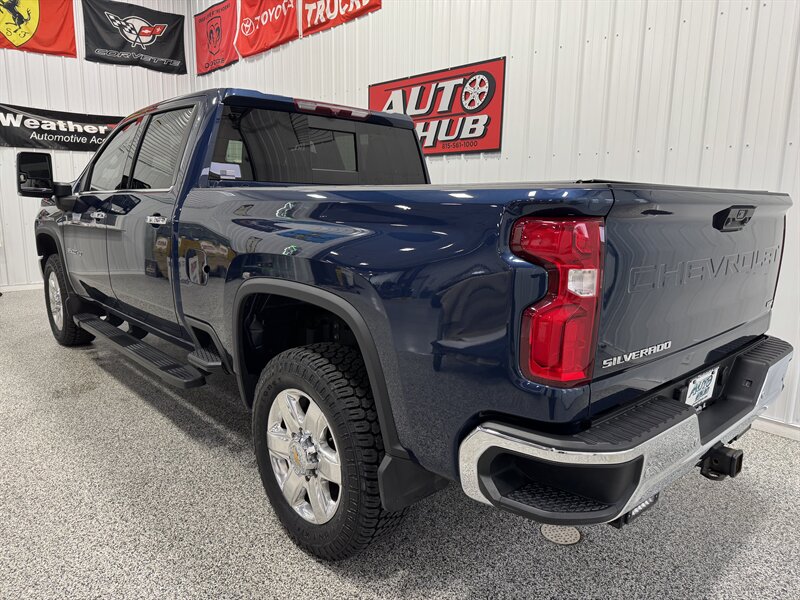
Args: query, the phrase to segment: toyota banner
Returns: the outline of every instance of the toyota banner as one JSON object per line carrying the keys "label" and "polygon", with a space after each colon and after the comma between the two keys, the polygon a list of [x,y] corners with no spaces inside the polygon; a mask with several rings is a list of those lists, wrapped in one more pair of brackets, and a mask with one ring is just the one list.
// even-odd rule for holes
{"label": "toyota banner", "polygon": [[369,106],[371,110],[405,113],[413,119],[424,154],[431,155],[497,151],[501,149],[505,69],[505,57],[370,85],[369,90]]}
{"label": "toyota banner", "polygon": [[297,7],[294,0],[241,0],[239,20],[239,33],[236,43],[236,48],[242,57],[248,57],[276,47],[299,37],[298,18]]}

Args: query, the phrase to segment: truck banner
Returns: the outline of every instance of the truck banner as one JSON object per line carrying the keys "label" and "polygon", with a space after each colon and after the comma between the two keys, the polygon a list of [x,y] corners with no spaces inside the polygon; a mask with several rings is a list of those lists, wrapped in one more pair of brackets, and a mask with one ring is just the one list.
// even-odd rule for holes
{"label": "truck banner", "polygon": [[243,57],[251,56],[265,51],[295,39],[299,38],[297,6],[294,0],[241,0],[239,20],[239,34],[236,41],[236,48]]}
{"label": "truck banner", "polygon": [[225,0],[213,5],[201,13],[194,15],[197,74],[203,75],[237,62],[238,58],[234,45],[238,21],[237,16],[237,4],[235,0]]}
{"label": "truck banner", "polygon": [[138,66],[158,71],[176,74],[187,74],[184,45],[184,16],[150,9],[136,5],[108,0],[84,0],[82,4],[85,28],[85,59],[89,61]]}
{"label": "truck banner", "polygon": [[382,9],[382,0],[304,0],[302,20],[303,24],[303,36],[308,35],[340,25],[364,15]]}
{"label": "truck banner", "polygon": [[373,110],[405,113],[413,119],[425,155],[499,151],[501,147],[504,92],[505,57],[490,60],[371,85],[369,89],[369,108]]}
{"label": "truck banner", "polygon": [[0,49],[10,49],[72,57],[76,57],[76,47],[73,8],[73,0],[0,0]]}
{"label": "truck banner", "polygon": [[0,145],[21,148],[40,148],[54,150],[84,151],[93,152],[97,150],[122,117],[61,112],[4,104],[0,104]]}

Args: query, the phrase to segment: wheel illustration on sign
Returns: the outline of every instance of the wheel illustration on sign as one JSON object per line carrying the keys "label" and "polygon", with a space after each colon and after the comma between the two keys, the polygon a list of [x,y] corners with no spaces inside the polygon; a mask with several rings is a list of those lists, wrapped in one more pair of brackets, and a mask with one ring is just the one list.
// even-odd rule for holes
{"label": "wheel illustration on sign", "polygon": [[475,112],[479,110],[490,101],[494,94],[495,88],[495,81],[493,77],[490,73],[482,71],[473,74],[468,78],[461,91],[461,103],[464,110],[469,113]]}

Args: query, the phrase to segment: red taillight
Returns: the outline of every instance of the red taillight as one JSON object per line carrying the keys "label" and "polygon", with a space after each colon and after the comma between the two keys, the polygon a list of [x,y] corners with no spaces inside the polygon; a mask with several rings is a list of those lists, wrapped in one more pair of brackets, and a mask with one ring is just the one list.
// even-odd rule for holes
{"label": "red taillight", "polygon": [[513,227],[510,245],[512,250],[517,256],[544,267],[548,274],[548,292],[542,300],[526,309],[523,314],[520,347],[521,370],[526,377],[537,382],[564,387],[580,385],[591,379],[596,341],[603,254],[603,222],[602,218],[545,219],[525,217],[518,220]]}

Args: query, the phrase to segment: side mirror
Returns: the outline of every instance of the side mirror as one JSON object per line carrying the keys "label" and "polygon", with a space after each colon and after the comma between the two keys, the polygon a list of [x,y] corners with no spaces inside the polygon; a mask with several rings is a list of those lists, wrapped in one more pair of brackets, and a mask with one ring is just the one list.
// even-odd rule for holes
{"label": "side mirror", "polygon": [[51,156],[47,153],[21,152],[17,156],[17,186],[19,195],[31,197],[50,198],[54,193]]}

